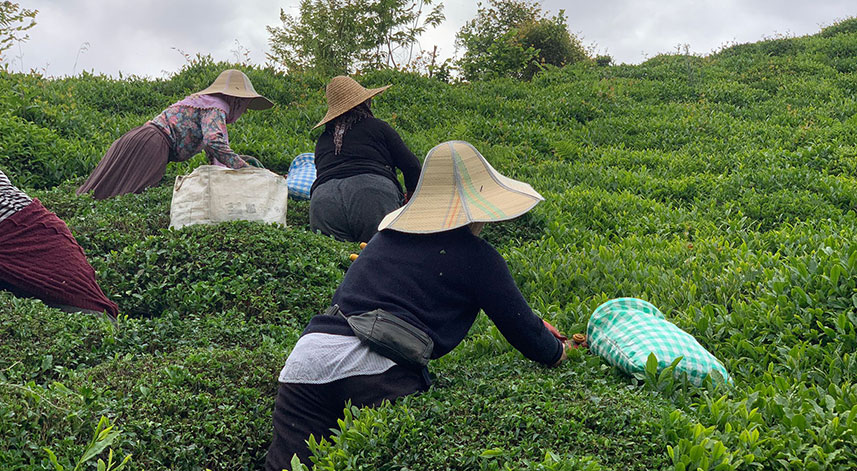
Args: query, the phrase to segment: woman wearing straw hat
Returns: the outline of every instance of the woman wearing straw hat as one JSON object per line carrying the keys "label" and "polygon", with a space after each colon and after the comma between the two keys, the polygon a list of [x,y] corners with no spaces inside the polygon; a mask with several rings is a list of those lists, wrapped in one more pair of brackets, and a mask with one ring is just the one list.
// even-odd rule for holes
{"label": "woman wearing straw hat", "polygon": [[326,86],[327,114],[315,127],[326,125],[316,144],[315,157],[317,176],[311,188],[310,221],[311,229],[344,241],[368,241],[377,231],[377,225],[386,214],[402,205],[406,201],[395,172],[398,167],[403,173],[407,195],[414,191],[420,172],[420,162],[404,143],[396,131],[384,121],[374,117],[370,109],[371,98],[386,90],[390,85],[368,90],[348,76],[337,76]]}
{"label": "woman wearing straw hat", "polygon": [[[379,232],[352,264],[333,297],[329,312],[313,317],[287,359],[279,377],[280,387],[273,414],[274,438],[268,452],[266,470],[279,470],[288,466],[293,454],[309,465],[306,441],[311,434],[317,440],[330,435],[348,400],[355,406],[372,406],[426,389],[430,385],[425,364],[449,352],[462,341],[482,309],[515,348],[535,362],[555,366],[565,359],[567,344],[555,329],[535,315],[517,287],[502,256],[492,246],[477,236],[485,223],[512,219],[526,212],[543,199],[530,185],[500,175],[471,144],[454,140],[437,146],[427,154],[415,193],[404,207],[389,213],[379,225]],[[378,332],[364,331],[368,319]],[[385,326],[397,325],[391,332]]]}
{"label": "woman wearing straw hat", "polygon": [[184,161],[204,149],[211,164],[240,169],[248,165],[262,166],[255,158],[249,157],[242,158],[229,147],[226,124],[233,123],[248,109],[261,110],[272,107],[273,103],[256,92],[247,76],[239,70],[230,69],[222,72],[210,86],[175,103],[149,122],[128,132],[115,141],[89,177],[76,192],[81,194],[92,191],[95,199],[103,199],[126,193],[138,193],[149,187],[156,185],[162,179],[169,161]]}

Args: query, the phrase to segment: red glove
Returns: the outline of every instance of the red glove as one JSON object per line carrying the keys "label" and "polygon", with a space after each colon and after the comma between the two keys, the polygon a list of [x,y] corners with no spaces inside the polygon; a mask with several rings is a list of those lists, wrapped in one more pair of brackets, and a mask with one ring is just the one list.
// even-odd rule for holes
{"label": "red glove", "polygon": [[561,334],[554,326],[547,322],[548,321],[543,320],[543,323],[545,327],[549,330],[554,337],[565,343],[568,339],[565,335]]}

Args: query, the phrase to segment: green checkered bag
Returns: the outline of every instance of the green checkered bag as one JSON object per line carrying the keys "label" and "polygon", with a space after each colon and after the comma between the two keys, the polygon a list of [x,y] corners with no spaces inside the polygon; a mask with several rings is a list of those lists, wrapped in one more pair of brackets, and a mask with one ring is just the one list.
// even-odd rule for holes
{"label": "green checkered bag", "polygon": [[678,357],[683,357],[673,371],[678,378],[684,373],[692,384],[701,385],[705,377],[710,374],[715,383],[731,382],[726,370],[716,358],[697,342],[695,338],[665,319],[664,315],[651,303],[635,298],[618,298],[605,302],[594,311],[588,323],[587,334],[590,351],[604,358],[607,362],[640,379],[644,378],[648,356],[653,353],[658,361],[658,372],[667,367]]}

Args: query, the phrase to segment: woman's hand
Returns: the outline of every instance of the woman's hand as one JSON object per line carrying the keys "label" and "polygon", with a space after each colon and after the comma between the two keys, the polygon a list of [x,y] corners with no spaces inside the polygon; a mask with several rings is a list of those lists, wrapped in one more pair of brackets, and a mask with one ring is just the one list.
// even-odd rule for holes
{"label": "woman's hand", "polygon": [[552,335],[562,343],[563,347],[562,355],[558,361],[552,366],[555,367],[567,359],[567,350],[572,347],[567,337],[559,332],[553,325],[546,321],[542,320],[544,325]]}
{"label": "woman's hand", "polygon": [[568,340],[568,338],[564,335],[559,332],[554,326],[547,322],[548,321],[543,320],[543,323],[545,326],[551,333],[554,337],[564,342]]}
{"label": "woman's hand", "polygon": [[556,367],[560,365],[563,361],[567,360],[567,351],[571,348],[573,348],[569,340],[564,340],[563,342],[562,340],[563,350],[560,359],[551,367]]}

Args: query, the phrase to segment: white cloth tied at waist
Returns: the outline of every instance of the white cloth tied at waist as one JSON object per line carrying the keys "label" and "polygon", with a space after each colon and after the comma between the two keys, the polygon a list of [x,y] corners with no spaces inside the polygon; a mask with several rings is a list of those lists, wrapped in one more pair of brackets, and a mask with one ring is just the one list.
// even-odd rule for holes
{"label": "white cloth tied at waist", "polygon": [[357,337],[324,333],[309,333],[300,338],[293,349],[279,375],[279,383],[324,384],[352,376],[380,374],[395,366],[395,362],[369,349],[368,345],[360,341]]}

